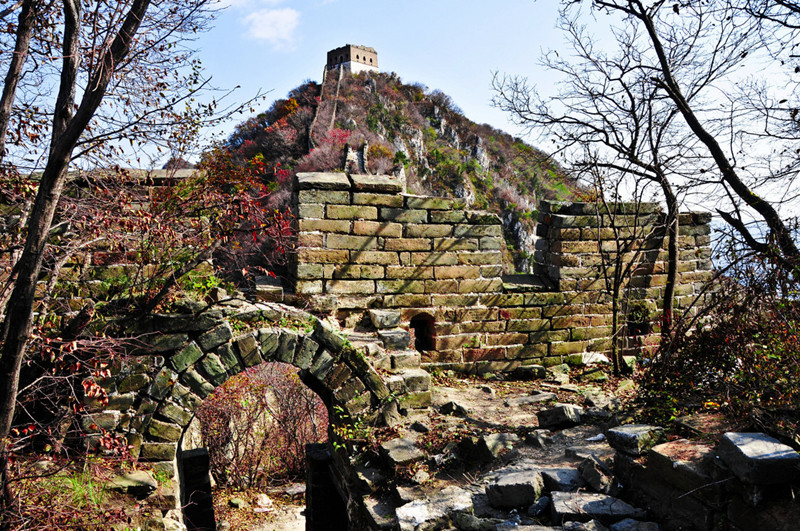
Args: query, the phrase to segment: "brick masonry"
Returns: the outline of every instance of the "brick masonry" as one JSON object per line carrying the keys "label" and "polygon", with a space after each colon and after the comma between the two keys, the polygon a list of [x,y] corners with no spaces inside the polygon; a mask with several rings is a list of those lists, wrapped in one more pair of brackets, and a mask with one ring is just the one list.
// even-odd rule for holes
{"label": "brick masonry", "polygon": [[[541,201],[537,228],[536,275],[508,275],[501,221],[495,214],[466,209],[464,200],[403,194],[404,184],[398,177],[349,175],[342,173],[300,173],[296,180],[299,249],[295,266],[297,294],[307,296],[317,309],[334,309],[339,320],[351,324],[357,322],[368,308],[400,309],[406,329],[415,315],[428,314],[435,322],[435,349],[422,353],[422,365],[439,365],[470,372],[511,371],[522,365],[581,361],[587,353],[607,352],[611,347],[612,301],[610,282],[615,265],[627,271],[622,280],[623,310],[635,306],[655,320],[666,281],[666,242],[662,211],[656,203],[604,205]],[[710,213],[683,213],[680,217],[679,275],[675,292],[675,309],[689,308],[711,279]],[[657,326],[619,339],[624,354],[654,348],[658,341]]]}

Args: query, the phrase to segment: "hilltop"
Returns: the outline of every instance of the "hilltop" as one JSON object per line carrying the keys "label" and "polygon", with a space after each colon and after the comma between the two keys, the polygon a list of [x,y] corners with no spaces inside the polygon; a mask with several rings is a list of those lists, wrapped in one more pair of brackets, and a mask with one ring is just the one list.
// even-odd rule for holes
{"label": "hilltop", "polygon": [[409,193],[466,199],[471,208],[493,211],[502,218],[506,236],[517,270],[527,270],[528,257],[533,251],[535,210],[538,199],[573,199],[580,188],[547,154],[506,133],[485,124],[479,125],[466,118],[450,97],[438,90],[431,91],[419,83],[405,85],[396,74],[368,72],[352,75],[331,71],[322,84],[309,81],[290,91],[286,98],[276,100],[268,110],[239,124],[227,142],[227,147],[240,163],[258,156],[277,173],[348,170],[354,173],[405,174]]}

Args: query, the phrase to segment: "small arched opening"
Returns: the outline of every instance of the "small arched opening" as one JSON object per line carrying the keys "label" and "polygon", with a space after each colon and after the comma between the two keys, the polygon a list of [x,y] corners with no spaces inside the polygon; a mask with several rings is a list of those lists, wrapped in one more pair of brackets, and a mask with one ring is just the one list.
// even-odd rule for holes
{"label": "small arched opening", "polygon": [[410,321],[410,327],[414,333],[414,348],[421,352],[435,350],[435,341],[436,337],[435,326],[435,321],[433,317],[426,313],[421,313],[414,316]]}

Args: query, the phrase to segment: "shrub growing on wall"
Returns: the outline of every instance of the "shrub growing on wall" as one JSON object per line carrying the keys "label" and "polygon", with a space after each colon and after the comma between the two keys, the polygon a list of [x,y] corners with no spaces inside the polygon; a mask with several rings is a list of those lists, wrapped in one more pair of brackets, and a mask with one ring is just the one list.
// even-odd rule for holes
{"label": "shrub growing on wall", "polygon": [[305,473],[305,444],[324,441],[328,427],[328,417],[326,409],[320,398],[300,381],[296,368],[282,363],[266,363],[252,368],[229,380],[206,399],[197,414],[201,424],[201,443],[209,450],[211,471],[218,484],[244,488],[297,479]]}

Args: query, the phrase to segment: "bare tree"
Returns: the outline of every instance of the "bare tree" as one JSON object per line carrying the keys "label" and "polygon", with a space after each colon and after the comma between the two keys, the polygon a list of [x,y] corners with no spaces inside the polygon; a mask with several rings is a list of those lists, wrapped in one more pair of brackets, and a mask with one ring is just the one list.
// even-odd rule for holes
{"label": "bare tree", "polygon": [[55,213],[71,167],[80,160],[108,162],[127,154],[119,141],[135,146],[147,143],[164,146],[180,138],[190,137],[213,112],[213,104],[186,112],[186,101],[205,86],[187,41],[207,24],[214,0],[87,2],[80,0],[22,0],[1,11],[2,18],[10,18],[19,10],[16,30],[0,35],[0,41],[13,43],[13,53],[0,53],[4,65],[8,65],[0,106],[0,178],[5,179],[37,171],[36,193],[24,229],[24,244],[9,281],[10,290],[5,307],[0,309],[0,467],[4,502],[11,500],[7,472],[7,445],[14,414],[21,367],[32,326],[35,291]]}
{"label": "bare tree", "polygon": [[[561,90],[554,97],[544,98],[523,78],[495,76],[496,104],[511,113],[519,124],[555,140],[557,152],[565,156],[577,175],[591,175],[593,164],[617,174],[614,180],[627,179],[629,189],[647,182],[654,184],[667,207],[670,288],[665,295],[664,323],[671,322],[671,291],[676,275],[678,205],[688,203],[715,209],[748,247],[792,270],[800,261],[800,255],[790,228],[791,224],[779,211],[796,207],[799,191],[795,185],[799,159],[796,154],[797,110],[792,110],[792,87],[765,84],[763,71],[781,69],[776,57],[788,40],[794,39],[793,2],[781,2],[780,11],[773,4],[754,0],[733,0],[729,3],[655,2],[645,5],[637,0],[594,0],[589,7],[577,1],[564,0],[559,20],[571,43],[571,50],[550,51],[541,62],[559,78]],[[611,39],[594,40],[585,25],[594,21],[611,29]],[[765,28],[777,26],[769,52],[765,51]]]}

